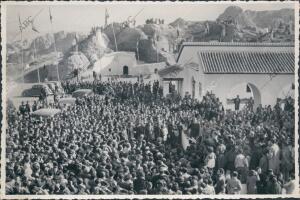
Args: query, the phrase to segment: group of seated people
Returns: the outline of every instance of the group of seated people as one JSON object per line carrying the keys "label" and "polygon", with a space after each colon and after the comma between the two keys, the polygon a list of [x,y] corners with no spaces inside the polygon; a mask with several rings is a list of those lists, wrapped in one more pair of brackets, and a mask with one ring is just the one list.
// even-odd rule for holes
{"label": "group of seated people", "polygon": [[213,93],[207,93],[200,101],[187,96],[177,99],[164,98],[162,89],[157,81],[152,84],[140,83],[110,82],[93,81],[95,82],[66,82],[62,84],[66,93],[71,93],[77,89],[92,88],[95,94],[77,99],[75,105],[64,108],[62,112],[51,118],[37,118],[29,112],[22,113],[16,109],[10,107],[6,135],[6,194],[140,194],[204,194],[208,195],[219,194],[271,194],[292,193],[294,189],[294,104],[293,99],[287,98],[283,109],[277,104],[274,108],[267,106],[252,110],[244,109],[237,111],[224,110],[223,105]]}

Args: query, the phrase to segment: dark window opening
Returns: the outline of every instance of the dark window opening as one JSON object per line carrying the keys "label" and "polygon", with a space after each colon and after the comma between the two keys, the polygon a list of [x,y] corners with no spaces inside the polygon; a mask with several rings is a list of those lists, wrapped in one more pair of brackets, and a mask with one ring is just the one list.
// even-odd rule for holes
{"label": "dark window opening", "polygon": [[246,90],[247,93],[251,93],[251,87],[250,89],[249,85],[247,85]]}
{"label": "dark window opening", "polygon": [[126,64],[123,68],[123,75],[128,75],[129,73],[128,65],[127,67]]}

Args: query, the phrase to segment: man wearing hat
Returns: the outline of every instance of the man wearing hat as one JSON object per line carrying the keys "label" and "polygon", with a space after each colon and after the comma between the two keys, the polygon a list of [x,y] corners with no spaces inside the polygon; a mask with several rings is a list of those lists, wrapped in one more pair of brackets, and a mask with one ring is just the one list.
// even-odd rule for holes
{"label": "man wearing hat", "polygon": [[219,170],[218,168],[217,175],[217,181],[215,185],[215,193],[218,194],[225,194],[226,190],[226,181],[224,173],[224,169],[220,168]]}
{"label": "man wearing hat", "polygon": [[257,182],[260,181],[260,177],[259,176],[255,170],[250,170],[248,175],[246,185],[247,183],[247,194],[257,194]]}
{"label": "man wearing hat", "polygon": [[227,189],[227,193],[230,194],[239,194],[242,188],[242,186],[240,180],[238,178],[238,172],[234,171],[232,174],[232,175],[231,179],[228,180],[226,188]]}

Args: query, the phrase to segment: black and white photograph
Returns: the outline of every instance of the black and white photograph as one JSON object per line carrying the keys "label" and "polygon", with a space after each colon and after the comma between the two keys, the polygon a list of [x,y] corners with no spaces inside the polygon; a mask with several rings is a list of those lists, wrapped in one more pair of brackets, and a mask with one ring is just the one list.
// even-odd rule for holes
{"label": "black and white photograph", "polygon": [[1,168],[1,197],[20,198],[38,195],[63,196],[106,195],[123,195],[127,197],[143,196],[147,198],[160,195],[200,195],[216,197],[258,195],[299,196],[298,131],[298,105],[299,7],[298,2],[169,2],[22,2],[1,2],[2,74],[2,105]]}

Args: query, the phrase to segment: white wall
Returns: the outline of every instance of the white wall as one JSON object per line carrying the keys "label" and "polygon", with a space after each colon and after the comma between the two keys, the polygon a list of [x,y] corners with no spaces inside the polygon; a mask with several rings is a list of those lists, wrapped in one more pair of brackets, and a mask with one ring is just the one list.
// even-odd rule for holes
{"label": "white wall", "polygon": [[[263,74],[205,74],[203,81],[204,85],[203,90],[205,95],[206,91],[211,91],[217,95],[226,107],[228,107],[226,99],[228,95],[232,90],[234,88],[238,85],[244,83],[249,83],[253,85],[257,88],[260,93],[261,99],[261,105],[275,105],[277,99],[280,95],[282,89],[286,87],[291,87],[294,82],[294,75],[288,75],[284,74],[278,75],[271,80],[269,75]],[[241,89],[240,94],[244,93],[245,88]]]}
{"label": "white wall", "polygon": [[[180,74],[184,77],[181,95],[183,96],[186,92],[192,95],[192,77],[194,77],[196,82],[195,87],[195,98],[201,100],[203,95],[207,92],[213,92],[221,100],[223,104],[226,109],[233,109],[233,104],[227,104],[227,98],[232,98],[236,97],[236,94],[239,94],[241,98],[248,98],[252,95],[255,100],[255,108],[261,103],[264,107],[264,105],[275,105],[277,98],[282,98],[282,90],[286,94],[290,87],[289,93],[294,93],[295,91],[291,89],[292,83],[294,83],[294,75],[285,75],[287,74],[278,75],[271,80],[269,75],[261,74],[206,74],[203,76],[198,76],[194,74],[191,71]],[[245,94],[247,84],[249,84],[252,92],[251,94]],[[199,94],[199,81],[202,85],[202,95]],[[257,95],[255,90],[259,90]]]}
{"label": "white wall", "polygon": [[[198,71],[188,67],[185,68],[185,69],[176,74],[168,74],[170,75],[163,77],[166,78],[183,78],[183,82],[181,83],[177,83],[177,81],[174,81],[174,84],[179,84],[181,85],[176,85],[176,90],[178,87],[178,91],[181,96],[183,96],[187,93],[191,94],[192,96],[192,78],[194,78],[195,82],[195,96],[196,98],[199,97],[199,86],[200,76],[198,76]],[[164,81],[167,83],[163,83],[162,82],[163,86],[164,95],[168,94],[169,86],[169,81]]]}
{"label": "white wall", "polygon": [[[103,57],[97,61],[94,65],[93,70],[94,70],[98,73],[100,73],[103,75],[123,75],[123,66],[128,66],[129,70],[129,74],[130,76],[132,69],[136,67],[136,62],[135,53],[127,52],[113,52],[115,53],[108,54]],[[108,70],[111,69],[111,71]]]}
{"label": "white wall", "polygon": [[[200,51],[211,51],[215,50],[220,51],[238,51],[242,50],[243,46],[229,46],[225,48],[218,46],[187,46],[189,47],[184,47],[182,51],[178,60],[178,63],[182,64],[190,62],[194,62],[199,64],[199,68],[198,72],[194,72],[184,73],[183,92],[188,91],[191,95],[192,86],[191,81],[191,77],[194,76],[196,83],[196,98],[201,99],[204,94],[208,91],[212,91],[222,101],[225,108],[230,108],[231,105],[227,105],[227,101],[226,100],[228,95],[232,90],[236,86],[243,83],[248,83],[250,84],[259,91],[261,98],[261,105],[274,105],[277,98],[282,96],[282,90],[286,90],[286,88],[290,88],[294,80],[294,74],[281,74],[273,77],[271,81],[269,74],[204,74],[202,64],[200,61],[198,53]],[[281,51],[293,51],[293,48],[287,47],[282,47],[278,48],[275,46],[255,46],[251,47],[247,46],[247,51],[257,51],[268,52],[272,51],[276,52]],[[199,95],[199,81],[202,85],[202,95]],[[245,91],[241,91],[242,94]]]}

